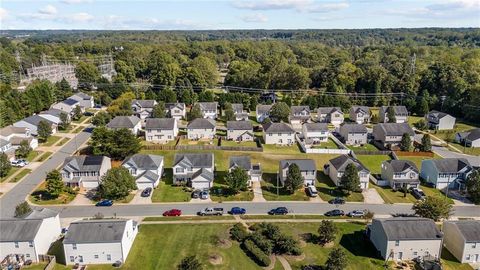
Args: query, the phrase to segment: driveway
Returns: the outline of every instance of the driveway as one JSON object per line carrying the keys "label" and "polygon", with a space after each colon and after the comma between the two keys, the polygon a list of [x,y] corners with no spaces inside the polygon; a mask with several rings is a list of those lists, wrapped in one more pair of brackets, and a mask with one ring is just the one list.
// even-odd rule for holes
{"label": "driveway", "polygon": [[252,183],[252,187],[254,196],[253,201],[256,202],[264,202],[266,201],[263,196],[261,185],[259,181],[255,181]]}
{"label": "driveway", "polygon": [[[133,199],[131,200],[129,204],[150,204],[152,203],[151,199],[151,195],[148,197],[143,197],[141,196],[142,190],[137,190],[135,195]],[[153,195],[153,192],[152,193]]]}
{"label": "driveway", "polygon": [[362,194],[364,198],[364,203],[373,204],[384,204],[384,200],[382,198],[378,193],[376,189],[372,188],[370,188],[363,191]]}

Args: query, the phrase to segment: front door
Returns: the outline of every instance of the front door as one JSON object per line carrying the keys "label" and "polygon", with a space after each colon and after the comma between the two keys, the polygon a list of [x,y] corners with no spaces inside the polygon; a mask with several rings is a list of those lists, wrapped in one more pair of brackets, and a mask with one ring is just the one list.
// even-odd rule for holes
{"label": "front door", "polygon": [[398,252],[398,260],[402,260],[403,254],[403,252]]}

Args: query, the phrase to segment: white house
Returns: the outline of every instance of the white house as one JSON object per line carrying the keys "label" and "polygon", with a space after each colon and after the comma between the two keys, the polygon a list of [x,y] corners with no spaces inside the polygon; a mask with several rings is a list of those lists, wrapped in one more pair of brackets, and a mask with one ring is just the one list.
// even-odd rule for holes
{"label": "white house", "polygon": [[240,141],[253,141],[254,139],[253,127],[250,121],[227,121],[226,127],[227,129],[227,140]]}
{"label": "white house", "polygon": [[138,227],[136,222],[132,220],[118,219],[97,219],[95,220],[82,220],[71,223],[68,229],[67,233],[63,241],[63,245],[65,254],[65,258],[67,265],[80,264],[112,264],[118,261],[125,263],[138,231]]}
{"label": "white house", "polygon": [[317,110],[317,121],[323,123],[330,123],[336,126],[341,125],[344,121],[344,114],[341,109],[340,107],[319,107]]}
{"label": "white house", "polygon": [[145,137],[146,141],[151,142],[156,142],[163,143],[174,140],[177,136],[179,131],[178,126],[178,120],[175,118],[147,118],[145,125]]}
{"label": "white house", "polygon": [[278,175],[277,176],[282,186],[286,181],[290,165],[295,164],[299,167],[300,172],[303,178],[305,186],[315,185],[316,176],[317,171],[315,161],[311,159],[288,159],[284,160],[280,160],[279,165]]}
{"label": "white house", "polygon": [[408,115],[409,115],[408,111],[405,106],[381,106],[379,110],[379,122],[385,123],[390,122],[391,122],[388,117],[388,113],[391,109],[393,113],[395,118],[393,122],[396,123],[404,123],[408,122]]}
{"label": "white house", "polygon": [[120,129],[124,128],[129,129],[136,136],[141,128],[141,119],[136,116],[117,116],[111,120],[106,126],[107,128],[117,130],[115,129]]}
{"label": "white house", "polygon": [[136,100],[132,100],[131,104],[132,110],[134,115],[138,117],[142,120],[152,116],[153,110],[158,101],[154,100],[138,100],[134,99]]}
{"label": "white house", "polygon": [[466,147],[471,147],[475,148],[480,147],[480,128],[476,128],[468,131],[462,132],[457,133],[456,136],[455,140],[462,145]]}
{"label": "white house", "polygon": [[13,126],[16,127],[25,128],[29,129],[31,135],[37,136],[38,134],[38,129],[39,123],[43,121],[47,123],[51,127],[51,131],[54,135],[57,131],[57,124],[49,120],[38,115],[33,115],[28,117],[14,123]]}
{"label": "white house", "polygon": [[332,159],[324,166],[324,170],[325,174],[329,176],[336,186],[340,186],[342,177],[346,169],[349,164],[354,164],[358,171],[358,175],[360,179],[360,185],[359,187],[363,190],[368,188],[369,181],[370,175],[370,171],[359,161],[353,158],[348,155],[342,155]]}
{"label": "white house", "polygon": [[455,124],[456,118],[446,113],[433,110],[433,111],[428,112],[425,116],[425,120],[429,129],[438,130],[449,130],[453,129]]}
{"label": "white house", "polygon": [[253,179],[258,180],[259,180],[253,169],[250,156],[246,155],[244,156],[230,156],[229,161],[229,166],[228,170],[230,173],[233,169],[238,168],[242,169],[246,171],[248,176],[247,185],[250,187],[252,184]]}
{"label": "white house", "polygon": [[49,209],[42,209],[40,210],[33,210],[28,216],[18,219],[10,219],[0,220],[0,260],[1,260],[10,255],[18,255],[24,260],[32,260],[33,263],[39,262],[39,255],[46,255],[51,244],[57,240],[61,233],[61,227],[58,213]]}
{"label": "white house", "polygon": [[64,162],[60,171],[62,178],[63,182],[68,186],[73,187],[83,187],[87,189],[93,189],[98,187],[100,183],[102,177],[111,167],[111,158],[104,156],[72,156],[66,158]]}
{"label": "white house", "polygon": [[265,144],[273,144],[286,145],[295,143],[295,130],[289,125],[285,123],[275,123],[271,122],[263,125],[264,133],[264,140]]}
{"label": "white house", "polygon": [[125,159],[125,160],[122,164],[122,166],[128,169],[131,175],[135,177],[135,181],[137,186],[137,189],[142,190],[148,188],[156,188],[160,181],[163,171],[164,163],[163,156],[157,155],[135,154]]}
{"label": "white house", "polygon": [[185,119],[186,117],[186,107],[185,103],[166,103],[165,105],[166,113],[168,117],[174,118],[178,120]]}
{"label": "white house", "polygon": [[310,120],[311,116],[310,115],[310,110],[309,106],[291,106],[291,112],[289,118],[290,124],[294,125],[300,125]]}
{"label": "white house", "polygon": [[328,139],[330,133],[328,128],[328,124],[324,123],[304,123],[302,127],[302,130],[303,136],[307,144],[317,144],[321,142],[325,142],[329,140]]}
{"label": "white house", "polygon": [[218,103],[216,102],[198,102],[203,118],[214,119],[216,119],[218,115]]}
{"label": "white house", "polygon": [[215,136],[216,132],[216,124],[215,120],[208,118],[197,118],[190,122],[187,126],[187,138],[190,140],[208,139],[212,140]]}
{"label": "white house", "polygon": [[177,185],[186,184],[190,186],[195,189],[209,189],[213,186],[214,174],[214,157],[213,153],[176,153],[174,159],[174,164],[172,168],[173,172],[173,183]]}
{"label": "white house", "polygon": [[422,162],[420,176],[425,181],[434,185],[438,189],[444,189],[448,187],[452,189],[456,189],[465,190],[465,181],[473,169],[468,160],[463,158],[445,158],[443,159],[439,159],[423,160]]}
{"label": "white house", "polygon": [[476,220],[459,220],[457,221],[446,221],[443,223],[444,245],[457,260],[462,263],[480,263],[480,221]]}
{"label": "white house", "polygon": [[365,106],[352,106],[350,109],[350,120],[355,122],[358,124],[362,124],[369,123],[371,118],[371,113],[369,107]]}
{"label": "white house", "polygon": [[39,146],[38,145],[38,140],[34,137],[31,134],[29,128],[21,127],[16,127],[11,125],[0,129],[0,139],[2,139],[10,142],[13,148],[15,149],[19,147],[21,142],[25,140],[26,141],[27,141],[32,149],[34,149]]}
{"label": "white house", "polygon": [[341,125],[339,129],[339,133],[342,138],[343,142],[347,145],[362,145],[367,144],[368,140],[368,131],[366,127],[362,124],[352,123],[346,123],[342,125]]}
{"label": "white house", "polygon": [[74,110],[78,105],[81,109],[82,108],[82,113],[84,110],[80,105],[80,102],[74,99],[73,99],[68,98],[58,103],[54,103],[50,108],[53,109],[57,109],[62,111],[70,115],[72,115],[74,114]]}
{"label": "white house", "polygon": [[12,146],[12,144],[8,141],[0,138],[0,153],[3,153],[7,155],[8,160],[13,161],[15,158],[15,150]]}
{"label": "white house", "polygon": [[76,100],[78,101],[80,106],[84,108],[93,108],[95,105],[93,96],[88,95],[82,92],[78,92],[67,98],[70,99]]}
{"label": "white house", "polygon": [[235,103],[231,104],[233,112],[234,112],[236,122],[237,121],[248,121],[249,119],[249,113],[243,109],[243,104],[239,103]]}
{"label": "white house", "polygon": [[383,180],[388,180],[390,187],[395,190],[403,188],[416,188],[420,185],[419,176],[419,171],[416,165],[412,161],[406,160],[387,160],[382,162],[381,169],[381,175]]}
{"label": "white house", "polygon": [[266,118],[269,118],[271,109],[273,105],[264,105],[260,104],[256,106],[256,118],[258,123],[262,123]]}

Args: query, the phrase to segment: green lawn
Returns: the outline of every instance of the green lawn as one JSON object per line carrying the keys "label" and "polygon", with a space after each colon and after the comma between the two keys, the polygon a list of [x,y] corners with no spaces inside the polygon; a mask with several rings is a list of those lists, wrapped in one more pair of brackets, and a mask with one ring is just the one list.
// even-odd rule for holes
{"label": "green lawn", "polygon": [[177,139],[171,140],[166,143],[154,143],[145,141],[142,137],[141,143],[143,144],[141,145],[154,145],[171,146],[175,146],[176,144]]}
{"label": "green lawn", "polygon": [[448,143],[454,146],[457,149],[461,151],[465,154],[477,156],[480,156],[480,148],[465,147],[462,145],[455,142],[451,142],[453,143]]}
{"label": "green lawn", "polygon": [[[229,189],[227,185],[223,182],[224,178],[224,173],[222,173],[220,177],[216,177],[214,181],[214,186],[210,193],[210,196],[212,200],[217,202],[228,201],[252,201],[254,196],[252,191],[247,190],[245,191],[241,191],[237,194],[233,194]],[[218,176],[218,171],[217,174]]]}
{"label": "green lawn", "polygon": [[206,145],[217,146],[218,144],[218,139],[208,140],[199,140],[195,141],[195,140],[184,139],[180,139],[178,145]]}
{"label": "green lawn", "polygon": [[83,115],[77,120],[73,120],[72,122],[78,124],[82,123],[84,121],[88,118],[89,118],[89,116]]}
{"label": "green lawn", "polygon": [[328,138],[327,142],[323,142],[319,144],[312,145],[312,148],[329,149],[338,149],[338,147],[337,145],[332,139]]}
{"label": "green lawn", "polygon": [[21,169],[19,173],[9,180],[9,182],[17,182],[19,181],[33,170],[25,168],[23,169]]}
{"label": "green lawn", "polygon": [[445,199],[446,198],[450,204],[453,204],[455,202],[450,198],[444,196],[446,195],[439,190],[435,188],[428,187],[423,185],[422,184],[420,188],[424,191],[424,192],[427,196],[431,196],[436,197],[443,199]]}
{"label": "green lawn", "polygon": [[[168,221],[189,220],[234,220],[234,217],[231,215],[224,215],[222,216],[190,216],[170,217],[172,216],[166,217],[161,216],[153,217],[147,217],[142,220],[145,221]],[[227,211],[231,209],[223,209]]]}
{"label": "green lawn", "polygon": [[288,146],[289,145],[281,146],[283,145],[264,144],[262,145],[265,153],[277,153],[290,154],[294,154],[301,153],[300,149],[296,143],[295,144]]}
{"label": "green lawn", "polygon": [[30,162],[36,158],[41,152],[39,151],[31,151],[26,158],[27,161]]}
{"label": "green lawn", "polygon": [[222,146],[233,146],[250,147],[257,147],[257,143],[254,141],[246,141],[240,142],[234,141],[222,140],[221,145]]}
{"label": "green lawn", "polygon": [[40,155],[36,161],[41,162],[45,161],[48,158],[52,155],[52,152],[44,152],[44,153]]}
{"label": "green lawn", "polygon": [[190,192],[187,192],[184,187],[178,186],[173,186],[172,171],[171,169],[165,169],[165,177],[160,182],[159,186],[154,190],[151,198],[153,202],[187,202],[190,200],[191,196]]}
{"label": "green lawn", "polygon": [[53,145],[62,138],[62,137],[51,135],[53,136],[48,137],[47,141],[41,143],[42,146],[51,146]]}
{"label": "green lawn", "polygon": [[404,197],[404,193],[400,191],[394,191],[389,187],[382,187],[378,186],[373,183],[370,182],[369,186],[376,189],[379,194],[385,202],[390,204],[397,203],[413,203],[417,201],[410,193],[407,193],[406,197]]}
{"label": "green lawn", "polygon": [[332,181],[329,177],[322,172],[318,171],[317,174],[317,183],[316,188],[317,186],[318,195],[323,201],[328,201],[336,197],[340,197],[344,198],[347,202],[363,202],[364,200],[363,196],[361,192],[356,192],[352,193],[348,196],[341,191],[337,189],[336,185]]}
{"label": "green lawn", "polygon": [[346,147],[354,151],[358,150],[369,151],[378,151],[379,149],[375,146],[372,144],[368,143],[362,146],[353,146],[349,145]]}
{"label": "green lawn", "polygon": [[133,199],[135,195],[134,193],[130,193],[128,196],[122,199],[115,200],[114,202],[117,203],[129,203],[132,199],[133,201]]}
{"label": "green lawn", "polygon": [[462,264],[444,247],[443,247],[441,255],[442,263],[444,270],[473,270],[473,269],[470,265],[466,264]]}
{"label": "green lawn", "polygon": [[58,132],[61,133],[71,133],[73,128],[75,127],[73,125],[69,125],[67,129],[60,129],[59,127]]}
{"label": "green lawn", "polygon": [[84,129],[84,127],[83,126],[79,126],[73,130],[72,133],[78,133]]}
{"label": "green lawn", "polygon": [[276,174],[269,174],[263,173],[263,181],[261,182],[262,188],[263,197],[268,201],[308,201],[309,199],[305,192],[303,188],[298,190],[293,194],[288,193],[285,189],[281,188],[283,187],[278,188],[278,197],[277,194]]}
{"label": "green lawn", "polygon": [[0,182],[3,182],[4,181],[15,173],[21,168],[18,167],[11,167],[11,168],[7,174],[8,175],[3,176],[5,177],[0,178]]}
{"label": "green lawn", "polygon": [[43,182],[29,197],[30,201],[35,204],[42,205],[66,204],[67,204],[72,201],[75,197],[75,195],[66,192],[62,192],[58,198],[51,198],[47,191],[45,190],[46,186],[46,182]]}
{"label": "green lawn", "polygon": [[57,144],[56,146],[62,146],[67,142],[69,141],[69,138],[62,138]]}
{"label": "green lawn", "polygon": [[372,174],[380,174],[381,172],[381,163],[384,161],[392,159],[387,155],[357,155],[358,160],[368,169],[369,169]]}

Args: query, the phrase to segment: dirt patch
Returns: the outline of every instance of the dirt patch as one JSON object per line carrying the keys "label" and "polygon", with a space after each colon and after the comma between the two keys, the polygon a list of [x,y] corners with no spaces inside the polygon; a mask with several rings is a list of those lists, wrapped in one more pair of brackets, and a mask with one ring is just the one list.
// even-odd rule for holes
{"label": "dirt patch", "polygon": [[302,248],[307,246],[307,245],[306,241],[302,240],[299,240],[299,246]]}
{"label": "dirt patch", "polygon": [[217,246],[221,248],[226,249],[230,248],[232,246],[232,242],[230,240],[226,239],[219,239],[217,243]]}
{"label": "dirt patch", "polygon": [[305,259],[306,257],[305,253],[301,253],[303,254],[297,256],[289,255],[283,255],[283,257],[284,257],[288,260],[301,261]]}
{"label": "dirt patch", "polygon": [[328,243],[327,243],[324,245],[322,246],[325,248],[330,248],[334,247],[335,243],[332,241]]}
{"label": "dirt patch", "polygon": [[209,262],[213,265],[219,265],[223,263],[223,259],[221,255],[217,254],[213,254],[209,256]]}

